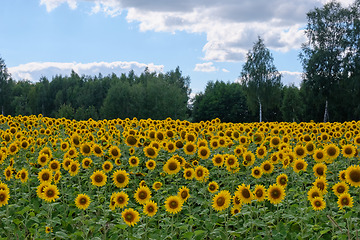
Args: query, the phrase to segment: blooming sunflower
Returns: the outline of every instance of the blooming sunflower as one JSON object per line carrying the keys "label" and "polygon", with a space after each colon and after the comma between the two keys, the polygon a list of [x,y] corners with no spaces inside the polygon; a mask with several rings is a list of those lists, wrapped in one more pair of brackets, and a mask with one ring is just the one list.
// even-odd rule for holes
{"label": "blooming sunflower", "polygon": [[132,226],[136,225],[139,220],[140,220],[139,214],[140,213],[135,210],[131,208],[127,209],[125,209],[122,213],[122,217],[124,221],[128,226]]}
{"label": "blooming sunflower", "polygon": [[222,166],[224,162],[224,158],[222,154],[217,154],[213,156],[212,161],[213,165],[217,167],[221,167]]}
{"label": "blooming sunflower", "polygon": [[171,142],[167,142],[166,149],[169,153],[171,153],[175,152],[177,148],[176,147],[175,143]]}
{"label": "blooming sunflower", "polygon": [[29,175],[27,170],[23,168],[23,169],[19,171],[19,174],[21,182],[23,183],[27,182],[28,178],[28,174]]}
{"label": "blooming sunflower", "polygon": [[287,175],[283,173],[283,174],[278,175],[276,179],[276,183],[281,186],[285,188],[287,185],[288,181],[288,177]]}
{"label": "blooming sunflower", "polygon": [[317,178],[313,183],[313,185],[317,187],[322,193],[323,194],[325,194],[327,191],[327,181],[325,177],[319,177],[321,178]]}
{"label": "blooming sunflower", "polygon": [[323,195],[322,191],[318,188],[318,187],[314,186],[308,191],[307,195],[307,199],[310,201],[317,197],[322,197]]}
{"label": "blooming sunflower", "polygon": [[151,146],[148,146],[143,149],[144,153],[146,156],[147,157],[152,159],[156,158],[158,154],[158,150],[155,148]]}
{"label": "blooming sunflower", "polygon": [[262,185],[256,185],[254,190],[253,193],[255,199],[259,202],[264,201],[266,198],[266,188]]}
{"label": "blooming sunflower", "polygon": [[65,170],[69,170],[69,165],[71,164],[72,160],[71,158],[64,158],[62,164],[62,165]]}
{"label": "blooming sunflower", "polygon": [[129,165],[132,167],[136,167],[138,166],[140,161],[138,157],[134,156],[131,156],[129,159]]}
{"label": "blooming sunflower", "polygon": [[247,185],[243,184],[238,186],[234,194],[234,195],[238,197],[242,203],[247,204],[251,203],[252,199],[254,198],[253,194],[250,189],[250,185]]}
{"label": "blooming sunflower", "polygon": [[107,173],[111,171],[112,171],[113,167],[113,165],[110,161],[106,161],[102,164],[102,168],[105,173]]}
{"label": "blooming sunflower", "polygon": [[91,168],[90,167],[92,163],[92,160],[89,158],[84,158],[82,161],[82,167],[85,169]]}
{"label": "blooming sunflower", "polygon": [[208,191],[211,193],[216,193],[214,192],[218,191],[219,187],[218,183],[214,181],[213,181],[209,183],[208,186]]}
{"label": "blooming sunflower", "polygon": [[274,166],[269,160],[265,160],[267,161],[262,162],[261,166],[260,166],[262,170],[262,171],[264,174],[268,174],[272,173],[274,169]]}
{"label": "blooming sunflower", "polygon": [[242,156],[242,154],[243,154],[245,150],[243,146],[239,145],[234,149],[234,154],[238,157]]}
{"label": "blooming sunflower", "polygon": [[213,197],[212,206],[214,210],[218,211],[222,211],[226,209],[230,206],[231,199],[231,195],[229,191],[225,190],[223,190],[221,191]]}
{"label": "blooming sunflower", "polygon": [[326,165],[323,163],[318,163],[314,165],[313,170],[315,176],[318,177],[326,177],[327,165]]}
{"label": "blooming sunflower", "polygon": [[2,207],[4,205],[8,204],[8,199],[9,201],[10,197],[9,191],[3,190],[5,189],[0,189],[0,207]]}
{"label": "blooming sunflower", "polygon": [[305,157],[307,154],[306,148],[301,145],[297,145],[294,149],[295,156],[300,159]]}
{"label": "blooming sunflower", "polygon": [[86,156],[90,156],[92,152],[92,149],[90,144],[88,143],[83,143],[82,145],[81,143],[80,149],[80,153],[81,151],[82,155]]}
{"label": "blooming sunflower", "polygon": [[147,161],[146,164],[146,168],[150,170],[154,170],[156,166],[156,162],[153,160],[151,159]]}
{"label": "blooming sunflower", "polygon": [[262,173],[262,168],[258,166],[256,166],[252,168],[252,170],[251,174],[254,178],[258,179],[262,176],[263,172]]}
{"label": "blooming sunflower", "polygon": [[343,209],[344,207],[348,207],[352,208],[353,206],[353,199],[350,195],[349,193],[345,193],[341,194],[338,198],[337,204],[338,204],[339,209]]}
{"label": "blooming sunflower", "polygon": [[349,158],[354,157],[356,151],[355,147],[351,144],[347,144],[347,145],[342,146],[342,148],[341,152],[344,157]]}
{"label": "blooming sunflower", "polygon": [[129,174],[124,170],[119,169],[113,173],[113,177],[112,175],[114,185],[119,188],[123,188],[127,186],[129,182]]}
{"label": "blooming sunflower", "polygon": [[61,142],[60,147],[61,150],[65,152],[66,151],[67,151],[69,147],[69,143],[67,142]]}
{"label": "blooming sunflower", "polygon": [[172,157],[173,158],[168,159],[166,163],[164,164],[163,168],[164,172],[165,172],[170,175],[173,174],[174,174],[178,173],[181,169],[179,161]]}
{"label": "blooming sunflower", "polygon": [[306,171],[306,169],[308,165],[308,163],[304,160],[301,158],[300,159],[296,159],[293,164],[293,168],[294,172],[299,173],[301,171]]}
{"label": "blooming sunflower", "polygon": [[265,157],[267,154],[267,150],[265,146],[263,145],[261,146],[259,146],[256,150],[256,154],[257,158],[261,159]]}
{"label": "blooming sunflower", "polygon": [[45,233],[49,234],[50,233],[53,231],[53,228],[49,226],[46,226],[45,229]]}
{"label": "blooming sunflower", "polygon": [[172,214],[175,214],[181,211],[182,209],[183,201],[177,196],[170,196],[166,199],[165,204],[166,211]]}
{"label": "blooming sunflower", "polygon": [[157,208],[157,203],[153,202],[155,201],[150,200],[144,205],[143,210],[143,211],[146,215],[150,217],[154,216],[157,212],[158,206]]}
{"label": "blooming sunflower", "polygon": [[273,148],[278,148],[279,144],[280,146],[281,141],[279,137],[277,136],[275,136],[271,138],[270,141],[270,147]]}
{"label": "blooming sunflower", "polygon": [[48,163],[49,159],[48,155],[46,154],[39,154],[39,155],[37,159],[38,164],[42,166],[42,167],[46,165]]}
{"label": "blooming sunflower", "polygon": [[108,151],[108,153],[112,159],[115,159],[120,158],[121,154],[121,152],[119,148],[119,147],[113,145],[113,146],[110,147]]}
{"label": "blooming sunflower", "polygon": [[194,176],[195,174],[195,179],[202,182],[206,182],[209,175],[209,170],[206,168],[200,165],[196,167],[194,171],[195,172]]}
{"label": "blooming sunflower", "polygon": [[311,203],[313,210],[317,211],[321,211],[322,210],[326,207],[326,203],[324,199],[321,197],[313,197],[315,198],[311,199]]}
{"label": "blooming sunflower", "polygon": [[50,184],[46,186],[43,191],[42,196],[45,201],[50,202],[55,201],[55,199],[59,198],[59,191],[56,185],[55,185]]}
{"label": "blooming sunflower", "polygon": [[89,196],[86,194],[78,194],[75,200],[75,204],[78,209],[82,209],[84,210],[88,208],[90,204],[91,201]]}
{"label": "blooming sunflower", "polygon": [[231,154],[228,154],[225,159],[225,166],[228,168],[233,168],[238,166],[238,160],[236,156]]}
{"label": "blooming sunflower", "polygon": [[152,188],[156,191],[157,191],[162,187],[162,183],[157,181],[153,183]]}
{"label": "blooming sunflower", "polygon": [[189,188],[185,187],[187,186],[182,186],[181,189],[180,187],[177,195],[183,202],[188,201],[186,200],[190,197],[189,190],[190,192]]}
{"label": "blooming sunflower", "polygon": [[330,163],[339,156],[340,152],[340,149],[334,144],[330,144],[326,146],[325,149],[326,156],[325,161],[329,163]]}
{"label": "blooming sunflower", "polygon": [[313,157],[316,162],[321,162],[325,161],[325,151],[322,149],[316,149],[313,154]]}
{"label": "blooming sunflower", "polygon": [[128,195],[123,191],[119,192],[117,192],[114,194],[112,199],[115,201],[115,207],[122,208],[126,207],[128,203],[129,199]]}
{"label": "blooming sunflower", "polygon": [[239,206],[234,206],[231,208],[231,212],[232,216],[234,216],[239,213],[241,212],[241,205]]}
{"label": "blooming sunflower", "polygon": [[185,153],[185,154],[189,155],[193,155],[196,151],[197,149],[196,145],[192,142],[188,142],[184,145],[183,149]]}
{"label": "blooming sunflower", "polygon": [[6,180],[9,181],[12,177],[13,176],[12,173],[13,168],[11,166],[7,166],[9,167],[6,167],[4,171],[4,175]]}
{"label": "blooming sunflower", "polygon": [[97,156],[98,157],[102,157],[103,155],[103,151],[100,145],[98,144],[93,144],[92,147],[92,151],[93,155]]}
{"label": "blooming sunflower", "polygon": [[140,204],[143,205],[149,200],[150,200],[151,196],[151,192],[149,188],[145,186],[140,186],[136,191],[134,195],[135,200]]}
{"label": "blooming sunflower", "polygon": [[91,178],[92,182],[92,185],[100,187],[105,185],[107,180],[107,177],[103,171],[99,170],[98,170],[94,172],[93,173],[90,178]]}
{"label": "blooming sunflower", "polygon": [[278,204],[284,199],[286,195],[285,191],[283,187],[277,184],[272,184],[274,185],[269,186],[268,191],[268,200],[273,204]]}
{"label": "blooming sunflower", "polygon": [[54,172],[58,171],[58,169],[59,171],[61,166],[59,161],[57,160],[53,160],[49,162],[49,168]]}
{"label": "blooming sunflower", "polygon": [[346,170],[345,175],[346,182],[350,184],[351,186],[358,187],[360,186],[360,166],[358,165],[351,165],[353,166],[349,166]]}
{"label": "blooming sunflower", "polygon": [[255,160],[255,155],[250,151],[245,151],[247,152],[243,153],[242,158],[243,156],[243,165],[246,166],[252,166],[254,164]]}
{"label": "blooming sunflower", "polygon": [[339,196],[344,193],[347,193],[349,189],[349,186],[344,182],[339,182],[335,184],[332,188],[333,191],[336,196]]}
{"label": "blooming sunflower", "polygon": [[198,156],[202,159],[204,160],[209,158],[210,154],[211,154],[210,149],[206,146],[202,146],[198,148]]}
{"label": "blooming sunflower", "polygon": [[53,177],[54,183],[56,184],[60,181],[61,177],[61,174],[60,170],[56,172],[55,173]]}
{"label": "blooming sunflower", "polygon": [[137,145],[137,141],[138,142],[136,137],[132,135],[130,135],[126,137],[125,142],[127,145],[132,147]]}
{"label": "blooming sunflower", "polygon": [[71,176],[74,176],[78,174],[80,168],[80,164],[79,162],[75,160],[76,161],[71,161],[70,165],[69,166],[68,170]]}
{"label": "blooming sunflower", "polygon": [[186,168],[184,171],[183,177],[188,180],[190,180],[194,178],[195,176],[195,172],[193,168]]}
{"label": "blooming sunflower", "polygon": [[339,180],[343,182],[346,181],[346,169],[341,171],[340,171],[338,175]]}
{"label": "blooming sunflower", "polygon": [[50,183],[51,183],[52,179],[52,172],[48,169],[45,168],[41,170],[38,174],[38,178],[41,183],[45,182]]}

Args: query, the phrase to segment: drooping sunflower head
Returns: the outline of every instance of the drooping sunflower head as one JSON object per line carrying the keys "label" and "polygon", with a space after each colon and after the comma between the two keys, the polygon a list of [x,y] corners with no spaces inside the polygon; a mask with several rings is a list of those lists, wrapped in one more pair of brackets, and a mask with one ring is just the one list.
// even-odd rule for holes
{"label": "drooping sunflower head", "polygon": [[231,199],[231,195],[229,191],[225,190],[223,190],[221,191],[213,197],[212,206],[214,210],[218,211],[222,211],[226,209],[230,206]]}
{"label": "drooping sunflower head", "polygon": [[75,200],[75,204],[78,209],[82,209],[84,210],[88,208],[90,204],[91,200],[89,196],[86,194],[78,194],[78,195]]}

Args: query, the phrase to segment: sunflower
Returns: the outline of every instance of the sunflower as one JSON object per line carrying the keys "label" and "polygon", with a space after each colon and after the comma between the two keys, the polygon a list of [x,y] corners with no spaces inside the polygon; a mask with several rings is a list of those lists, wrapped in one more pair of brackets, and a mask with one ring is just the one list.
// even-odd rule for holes
{"label": "sunflower", "polygon": [[339,156],[340,152],[339,148],[334,144],[330,144],[325,147],[326,158],[325,161],[330,163]]}
{"label": "sunflower", "polygon": [[144,153],[146,156],[147,157],[152,159],[157,157],[158,153],[158,150],[155,148],[151,146],[148,146],[143,149]]}
{"label": "sunflower", "polygon": [[49,185],[44,188],[42,195],[44,200],[48,202],[56,201],[54,200],[58,198],[59,198],[59,191],[56,185],[49,184]]}
{"label": "sunflower", "polygon": [[316,149],[313,154],[313,157],[316,162],[320,162],[325,161],[325,151],[322,149]]}
{"label": "sunflower", "polygon": [[327,165],[326,165],[323,163],[318,163],[314,165],[313,170],[315,176],[318,177],[326,177]]}
{"label": "sunflower", "polygon": [[19,150],[19,149],[18,145],[14,142],[15,143],[11,143],[8,148],[8,154],[13,155],[15,155]]}
{"label": "sunflower", "polygon": [[99,170],[98,170],[94,172],[93,173],[90,178],[91,178],[92,182],[92,185],[100,187],[105,185],[107,180],[107,177],[103,171]]}
{"label": "sunflower", "polygon": [[197,149],[196,145],[192,142],[188,142],[184,145],[183,149],[185,153],[185,154],[190,155],[194,154],[195,153]]}
{"label": "sunflower", "polygon": [[110,147],[108,152],[111,158],[114,159],[120,158],[121,154],[121,153],[120,149],[116,146],[112,146]]}
{"label": "sunflower", "polygon": [[102,168],[105,173],[107,173],[111,171],[112,171],[113,167],[113,165],[110,161],[106,161],[102,164]]}
{"label": "sunflower", "polygon": [[82,154],[82,155],[86,156],[90,156],[92,152],[92,150],[91,145],[87,143],[83,143],[82,145],[81,143],[80,151]]}
{"label": "sunflower", "polygon": [[131,208],[127,209],[125,209],[122,213],[122,217],[124,221],[128,226],[132,226],[136,225],[139,220],[140,220],[139,214],[140,213],[135,210]]}
{"label": "sunflower", "polygon": [[112,198],[115,202],[115,207],[121,208],[125,208],[127,206],[129,199],[128,195],[123,191],[119,192],[116,192],[113,196]]}
{"label": "sunflower", "polygon": [[70,165],[69,166],[68,170],[71,176],[74,176],[78,174],[80,167],[80,163],[77,161],[71,161]]}
{"label": "sunflower", "polygon": [[339,180],[343,182],[347,181],[346,180],[346,169],[341,171],[340,171],[338,175]]}
{"label": "sunflower", "polygon": [[344,193],[347,193],[349,189],[349,186],[344,182],[339,182],[335,184],[332,188],[333,191],[335,195],[339,196]]}
{"label": "sunflower", "polygon": [[45,229],[45,233],[49,234],[50,233],[53,231],[53,228],[49,226],[46,226]]}
{"label": "sunflower", "polygon": [[306,148],[301,145],[297,145],[294,149],[295,156],[300,159],[304,158],[307,154]]}
{"label": "sunflower", "polygon": [[75,200],[75,204],[78,209],[82,209],[84,210],[88,208],[89,206],[91,201],[89,196],[85,194],[78,194]]}
{"label": "sunflower", "polygon": [[199,166],[196,167],[194,171],[195,171],[195,179],[202,182],[206,182],[209,175],[209,171],[208,169],[204,167],[199,165]]}
{"label": "sunflower", "polygon": [[284,199],[286,195],[285,191],[283,187],[277,184],[272,184],[274,185],[269,186],[268,191],[268,200],[273,204],[278,204]]}
{"label": "sunflower", "polygon": [[198,149],[198,157],[199,157],[204,160],[209,158],[209,157],[211,153],[210,154],[210,149],[206,146],[200,146]]}
{"label": "sunflower", "polygon": [[186,168],[184,171],[183,177],[188,180],[190,180],[194,178],[195,176],[195,172],[193,168]]}
{"label": "sunflower", "polygon": [[143,211],[146,215],[150,217],[154,216],[157,212],[158,206],[157,208],[157,203],[153,202],[155,201],[150,200],[144,205],[143,210]]}
{"label": "sunflower", "polygon": [[60,147],[61,150],[65,152],[66,151],[67,151],[69,147],[69,143],[67,142],[61,142]]}
{"label": "sunflower", "polygon": [[38,164],[42,166],[42,167],[46,165],[48,163],[49,159],[48,155],[46,154],[39,154],[39,155],[37,159]]}
{"label": "sunflower", "polygon": [[252,142],[256,144],[260,144],[264,139],[264,134],[260,132],[256,132],[256,133],[252,135]]}
{"label": "sunflower", "polygon": [[234,195],[238,197],[242,203],[247,204],[251,203],[252,199],[254,198],[253,194],[250,189],[250,185],[247,185],[243,184],[238,186],[234,194]]}
{"label": "sunflower", "polygon": [[181,189],[180,187],[177,195],[183,202],[188,201],[186,200],[190,197],[189,190],[190,192],[189,188],[185,187],[187,186],[182,186]]}
{"label": "sunflower", "polygon": [[73,133],[75,134],[71,135],[70,140],[71,140],[71,144],[75,146],[76,147],[80,147],[81,142],[81,138],[77,133]]}
{"label": "sunflower", "polygon": [[213,165],[217,167],[221,167],[222,166],[224,162],[224,158],[222,154],[217,154],[213,156],[212,161]]}
{"label": "sunflower", "polygon": [[54,183],[56,184],[60,181],[61,177],[61,174],[60,170],[56,172],[55,173],[53,177]]}
{"label": "sunflower", "polygon": [[280,138],[277,136],[275,136],[271,138],[270,141],[270,147],[273,148],[278,148],[281,142]]}
{"label": "sunflower", "polygon": [[225,158],[225,166],[228,168],[234,168],[238,166],[239,164],[238,165],[238,160],[236,156],[234,155],[228,154]]}
{"label": "sunflower", "polygon": [[344,207],[348,207],[352,208],[353,206],[353,197],[351,197],[349,193],[345,193],[341,194],[338,198],[337,204],[338,204],[339,209],[343,209]]}
{"label": "sunflower", "polygon": [[210,140],[210,145],[212,149],[216,149],[220,147],[220,145],[218,139],[214,138]]}
{"label": "sunflower", "polygon": [[72,159],[77,157],[78,155],[78,153],[75,147],[71,147],[67,152],[65,155],[67,157]]}
{"label": "sunflower", "polygon": [[156,191],[157,191],[162,187],[162,183],[157,181],[158,182],[154,182],[152,186],[152,188]]}
{"label": "sunflower", "polygon": [[288,177],[287,175],[283,173],[284,174],[279,174],[281,175],[277,176],[276,181],[277,184],[285,188],[287,185],[288,181]]}
{"label": "sunflower", "polygon": [[307,192],[307,198],[310,202],[311,201],[315,198],[317,197],[321,197],[321,198],[323,197],[323,193],[322,192],[318,187],[314,186]]}
{"label": "sunflower", "polygon": [[214,181],[213,181],[209,183],[208,186],[208,191],[211,193],[216,193],[214,192],[218,191],[219,187],[218,183]]}
{"label": "sunflower", "polygon": [[231,212],[232,216],[234,216],[239,213],[241,212],[241,206],[234,206],[231,208]]}
{"label": "sunflower", "polygon": [[71,164],[72,160],[71,158],[64,158],[62,163],[62,167],[66,170],[69,170],[69,165]]}
{"label": "sunflower", "polygon": [[4,205],[8,204],[8,199],[9,201],[10,197],[9,191],[3,190],[5,189],[0,189],[0,207],[2,207]]}
{"label": "sunflower", "polygon": [[247,152],[243,153],[242,158],[243,156],[243,165],[246,166],[252,166],[254,164],[255,160],[255,155],[250,151],[245,151]]}
{"label": "sunflower", "polygon": [[308,165],[306,161],[301,158],[300,159],[296,159],[293,164],[293,168],[294,172],[299,173],[301,171],[306,171],[306,169]]}
{"label": "sunflower", "polygon": [[315,198],[311,199],[311,203],[313,210],[318,211],[322,210],[326,207],[326,203],[324,199],[321,197],[313,197]]}
{"label": "sunflower", "polygon": [[325,177],[319,177],[321,178],[317,178],[313,183],[313,185],[317,187],[322,193],[323,194],[325,194],[327,191],[327,182]]}
{"label": "sunflower", "polygon": [[52,179],[52,172],[48,169],[45,168],[41,170],[38,174],[38,178],[41,184],[42,183],[44,182],[51,183]]}
{"label": "sunflower", "polygon": [[154,170],[156,166],[156,162],[153,160],[151,159],[147,161],[146,164],[146,168],[150,170]]}
{"label": "sunflower", "polygon": [[92,163],[92,160],[89,158],[84,158],[82,161],[82,167],[85,169],[91,168],[90,167]]}
{"label": "sunflower", "polygon": [[274,169],[274,165],[268,160],[267,160],[263,162],[262,161],[261,167],[260,165],[262,171],[264,174],[268,174],[272,173]]}
{"label": "sunflower", "polygon": [[23,168],[23,169],[19,171],[19,174],[21,182],[23,183],[27,182],[28,178],[28,174],[29,175],[27,170]]}
{"label": "sunflower", "polygon": [[342,148],[341,152],[344,157],[349,158],[354,157],[356,151],[355,147],[351,144],[347,144],[347,145],[342,146]]}
{"label": "sunflower", "polygon": [[266,188],[262,185],[256,185],[254,190],[253,193],[255,199],[259,202],[264,201],[266,198]]}
{"label": "sunflower", "polygon": [[140,204],[143,205],[149,200],[150,200],[151,196],[151,192],[149,188],[145,186],[140,186],[136,191],[134,195],[135,200]]}
{"label": "sunflower", "polygon": [[168,159],[166,163],[164,164],[163,168],[164,172],[165,172],[170,175],[170,174],[174,174],[178,173],[181,169],[179,161],[172,157],[173,158]]}
{"label": "sunflower", "polygon": [[218,211],[222,211],[226,209],[230,206],[231,199],[231,195],[229,191],[225,190],[223,190],[221,191],[213,197],[212,206],[214,210]]}
{"label": "sunflower", "polygon": [[52,160],[49,164],[49,168],[54,172],[58,171],[59,169],[60,171],[61,164],[60,166],[60,162],[57,160]]}
{"label": "sunflower", "polygon": [[166,199],[165,204],[166,211],[172,214],[175,214],[181,211],[182,209],[183,201],[177,196],[170,196]]}
{"label": "sunflower", "polygon": [[352,165],[347,168],[346,171],[345,175],[346,181],[347,182],[352,186],[359,187],[360,185],[360,166],[358,165]]}
{"label": "sunflower", "polygon": [[253,167],[252,170],[251,175],[255,178],[259,179],[262,175],[263,174],[262,169],[261,167],[257,166]]}
{"label": "sunflower", "polygon": [[140,161],[138,157],[134,156],[132,156],[128,159],[130,160],[128,161],[130,166],[132,167],[136,167],[138,166]]}
{"label": "sunflower", "polygon": [[355,138],[354,136],[354,144],[358,146],[360,146],[360,136],[356,136]]}
{"label": "sunflower", "polygon": [[127,145],[132,147],[137,145],[138,141],[136,137],[132,135],[130,135],[126,137],[125,142]]}
{"label": "sunflower", "polygon": [[12,178],[13,174],[12,176],[13,168],[11,166],[7,166],[9,167],[5,168],[4,173],[4,175],[7,181],[8,181]]}
{"label": "sunflower", "polygon": [[261,159],[265,157],[267,155],[267,151],[266,147],[262,145],[263,146],[259,146],[256,150],[256,154],[257,158]]}
{"label": "sunflower", "polygon": [[103,151],[100,145],[98,144],[93,144],[92,147],[92,151],[93,155],[97,156],[98,157],[102,157],[103,155]]}

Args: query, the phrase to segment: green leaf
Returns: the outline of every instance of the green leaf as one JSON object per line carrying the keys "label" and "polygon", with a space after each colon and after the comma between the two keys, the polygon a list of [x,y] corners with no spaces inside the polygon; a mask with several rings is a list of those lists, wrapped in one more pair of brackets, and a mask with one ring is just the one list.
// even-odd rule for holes
{"label": "green leaf", "polygon": [[193,232],[187,232],[183,234],[182,237],[187,239],[191,239],[194,234]]}

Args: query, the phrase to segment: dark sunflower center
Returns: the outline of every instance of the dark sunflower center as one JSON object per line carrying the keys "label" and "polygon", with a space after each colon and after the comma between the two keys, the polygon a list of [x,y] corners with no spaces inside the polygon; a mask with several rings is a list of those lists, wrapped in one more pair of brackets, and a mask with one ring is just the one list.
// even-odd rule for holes
{"label": "dark sunflower center", "polygon": [[101,175],[96,175],[94,179],[95,179],[95,182],[99,183],[103,181],[103,176]]}
{"label": "dark sunflower center", "polygon": [[188,145],[187,148],[186,148],[188,152],[193,152],[194,150],[194,146],[192,145]]}
{"label": "dark sunflower center", "polygon": [[125,176],[123,174],[119,174],[119,176],[118,174],[116,178],[117,182],[121,183],[125,182]]}
{"label": "dark sunflower center", "polygon": [[71,167],[71,171],[74,172],[78,171],[77,170],[77,167],[74,163]]}
{"label": "dark sunflower center", "polygon": [[350,148],[346,148],[345,151],[346,154],[348,155],[352,154],[352,149]]}
{"label": "dark sunflower center", "polygon": [[191,171],[187,171],[186,174],[187,177],[191,177],[192,175]]}
{"label": "dark sunflower center", "polygon": [[315,200],[315,206],[317,207],[321,207],[322,203],[321,205],[321,201],[317,200],[316,202]]}
{"label": "dark sunflower center", "polygon": [[336,149],[332,147],[331,147],[327,150],[327,154],[330,156],[334,156],[336,153]]}
{"label": "dark sunflower center", "polygon": [[47,190],[46,192],[46,196],[49,197],[53,197],[55,193],[54,192],[54,191],[50,189],[51,190]]}
{"label": "dark sunflower center", "polygon": [[79,202],[80,202],[80,205],[85,205],[87,203],[87,199],[85,198],[81,198]]}
{"label": "dark sunflower center", "polygon": [[125,218],[126,220],[131,222],[131,220],[132,222],[135,216],[131,213],[127,213],[125,216]]}
{"label": "dark sunflower center", "polygon": [[322,190],[326,187],[325,186],[323,182],[319,182],[316,184],[319,189]]}
{"label": "dark sunflower center", "polygon": [[220,207],[223,206],[225,203],[225,198],[223,197],[219,197],[216,202],[218,204],[216,205]]}
{"label": "dark sunflower center", "polygon": [[304,168],[304,164],[301,162],[300,162],[296,164],[296,169],[301,170]]}
{"label": "dark sunflower center", "polygon": [[323,175],[324,173],[324,169],[320,167],[316,169],[317,174],[319,175]]}
{"label": "dark sunflower center", "polygon": [[111,154],[115,157],[119,155],[119,151],[118,153],[117,149],[113,149],[111,152]]}
{"label": "dark sunflower center", "polygon": [[155,154],[155,153],[154,149],[150,148],[148,149],[147,150],[147,154],[150,156],[154,156]]}
{"label": "dark sunflower center", "polygon": [[319,197],[320,196],[318,192],[313,192],[311,196],[312,198]]}
{"label": "dark sunflower center", "polygon": [[11,176],[11,171],[9,170],[6,171],[6,176],[9,177]]}
{"label": "dark sunflower center", "polygon": [[196,173],[198,177],[202,177],[203,175],[203,170],[199,169]]}
{"label": "dark sunflower center", "polygon": [[340,193],[344,193],[345,191],[345,187],[341,186],[340,185],[337,189],[337,192]]}
{"label": "dark sunflower center", "polygon": [[139,196],[139,199],[143,199],[142,200],[147,198],[148,195],[147,192],[143,191],[141,191],[138,196]]}
{"label": "dark sunflower center", "polygon": [[176,201],[171,201],[169,205],[171,207],[169,208],[176,209],[178,206],[178,202]]}
{"label": "dark sunflower center", "polygon": [[208,150],[205,149],[201,150],[200,155],[202,156],[206,156],[208,152],[206,151]]}
{"label": "dark sunflower center", "polygon": [[26,173],[24,172],[22,173],[21,174],[21,179],[25,179],[26,177]]}
{"label": "dark sunflower center", "polygon": [[84,163],[85,166],[89,166],[90,165],[90,161],[86,160]]}
{"label": "dark sunflower center", "polygon": [[58,164],[56,163],[52,163],[51,165],[51,169],[57,169],[58,168]]}
{"label": "dark sunflower center", "polygon": [[341,203],[344,205],[349,205],[349,199],[347,198],[342,198]]}
{"label": "dark sunflower center", "polygon": [[250,155],[246,155],[245,160],[249,162],[251,162],[251,156]]}
{"label": "dark sunflower center", "polygon": [[100,154],[101,153],[101,149],[100,148],[96,146],[94,149],[94,151],[96,154]]}
{"label": "dark sunflower center", "polygon": [[0,194],[0,202],[3,202],[6,198],[5,194],[3,193],[4,194]]}
{"label": "dark sunflower center", "polygon": [[182,191],[181,194],[180,194],[183,199],[186,199],[188,195],[188,192],[186,191]]}
{"label": "dark sunflower center", "polygon": [[274,189],[274,190],[270,192],[272,198],[276,199],[280,197],[280,195],[281,195],[279,190],[278,189]]}
{"label": "dark sunflower center", "polygon": [[209,188],[212,192],[213,191],[216,189],[216,186],[212,184],[209,186]]}
{"label": "dark sunflower center", "polygon": [[105,164],[104,167],[107,171],[108,170],[110,169],[110,164]]}
{"label": "dark sunflower center", "polygon": [[117,202],[120,204],[124,203],[125,199],[121,196],[117,198]]}
{"label": "dark sunflower center", "polygon": [[91,150],[89,146],[88,145],[84,145],[82,149],[84,153],[87,153],[85,154],[90,153]]}
{"label": "dark sunflower center", "polygon": [[264,155],[265,151],[263,149],[259,149],[258,152],[258,153],[260,156]]}
{"label": "dark sunflower center", "polygon": [[42,163],[46,162],[47,158],[45,157],[41,157],[40,159],[40,163],[41,161]]}
{"label": "dark sunflower center", "polygon": [[360,171],[358,170],[352,170],[349,175],[349,176],[351,180],[352,181],[357,183],[360,182]]}
{"label": "dark sunflower center", "polygon": [[216,157],[218,158],[215,158],[215,162],[219,164],[223,161],[222,160],[220,157]]}
{"label": "dark sunflower center", "polygon": [[152,206],[148,206],[147,211],[150,213],[154,212],[154,207]]}
{"label": "dark sunflower center", "polygon": [[148,165],[150,168],[154,166],[154,163],[153,162],[149,162]]}
{"label": "dark sunflower center", "polygon": [[42,179],[45,181],[49,180],[50,176],[48,173],[44,173],[42,176]]}
{"label": "dark sunflower center", "polygon": [[15,146],[11,146],[10,148],[10,152],[15,152],[16,151],[16,147]]}
{"label": "dark sunflower center", "polygon": [[250,198],[251,195],[248,189],[243,189],[242,192],[242,196],[245,198]]}
{"label": "dark sunflower center", "polygon": [[253,171],[255,172],[254,173],[255,175],[259,175],[260,173],[261,172],[257,169]]}
{"label": "dark sunflower center", "polygon": [[168,166],[169,170],[173,171],[177,169],[177,165],[176,162],[170,162],[169,164],[169,168]]}
{"label": "dark sunflower center", "polygon": [[228,165],[232,165],[235,164],[235,160],[232,158],[230,158],[227,160],[228,164]]}
{"label": "dark sunflower center", "polygon": [[286,178],[284,177],[280,178],[280,181],[279,181],[281,185],[285,185],[287,182]]}
{"label": "dark sunflower center", "polygon": [[262,197],[263,195],[263,191],[260,189],[258,189],[255,193],[258,198]]}
{"label": "dark sunflower center", "polygon": [[127,139],[128,144],[132,146],[133,145],[135,145],[137,141],[135,137],[131,136],[130,135]]}
{"label": "dark sunflower center", "polygon": [[301,147],[299,150],[298,148],[296,152],[298,156],[300,156],[304,155],[304,151]]}

